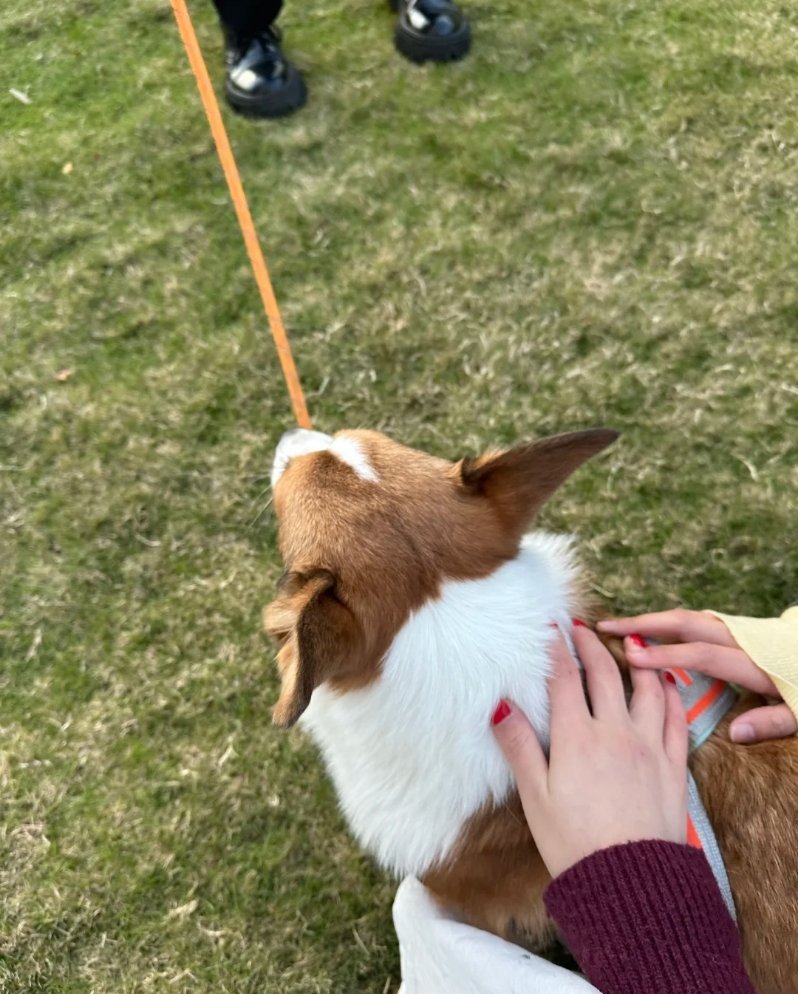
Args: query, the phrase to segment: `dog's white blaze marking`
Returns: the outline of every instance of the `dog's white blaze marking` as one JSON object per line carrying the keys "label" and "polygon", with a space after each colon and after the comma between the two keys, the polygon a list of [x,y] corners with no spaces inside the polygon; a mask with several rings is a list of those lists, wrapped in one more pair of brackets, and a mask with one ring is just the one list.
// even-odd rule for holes
{"label": "dog's white blaze marking", "polygon": [[345,464],[352,468],[358,477],[364,480],[376,482],[379,478],[369,461],[362,447],[357,439],[345,436],[333,437],[321,432],[302,429],[295,429],[284,434],[277,446],[272,468],[271,483],[273,488],[292,459],[304,455],[319,451],[329,451]]}
{"label": "dog's white blaze marking", "polygon": [[339,436],[334,439],[329,451],[353,469],[361,479],[374,482],[379,481],[379,476],[371,465],[359,441],[353,438],[345,436]]}
{"label": "dog's white blaze marking", "polygon": [[318,451],[323,451],[329,449],[333,442],[332,437],[322,432],[303,429],[295,429],[284,434],[280,440],[276,449],[272,468],[271,479],[272,488],[274,487],[291,460],[296,457]]}
{"label": "dog's white blaze marking", "polygon": [[301,722],[320,746],[343,809],[356,838],[385,866],[399,875],[422,874],[451,851],[467,819],[489,801],[502,802],[513,784],[511,772],[490,730],[490,717],[500,697],[511,698],[526,712],[544,742],[548,742],[548,646],[552,637],[551,620],[569,630],[568,592],[576,571],[569,537],[538,533],[528,536],[517,558],[480,581],[446,581],[439,597],[415,612],[397,635],[386,656],[381,677],[364,690],[338,694],[323,686],[315,691]]}

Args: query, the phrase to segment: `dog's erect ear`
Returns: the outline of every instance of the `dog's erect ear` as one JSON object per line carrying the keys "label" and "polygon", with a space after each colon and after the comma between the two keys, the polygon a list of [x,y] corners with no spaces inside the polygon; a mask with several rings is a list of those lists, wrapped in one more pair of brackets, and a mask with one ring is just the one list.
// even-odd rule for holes
{"label": "dog's erect ear", "polygon": [[469,493],[486,496],[496,507],[501,519],[510,532],[520,538],[541,506],[554,492],[582,463],[608,446],[618,437],[618,433],[609,429],[593,429],[554,436],[498,453],[488,453],[475,459],[464,459],[459,465],[462,484]]}
{"label": "dog's erect ear", "polygon": [[324,681],[341,673],[350,663],[358,633],[358,625],[351,613],[335,596],[335,577],[325,569],[304,575],[291,574],[282,582],[280,596],[264,609],[264,628],[283,643],[277,657],[282,683],[280,696],[273,712],[273,722],[280,727],[291,727],[308,706],[313,691]]}

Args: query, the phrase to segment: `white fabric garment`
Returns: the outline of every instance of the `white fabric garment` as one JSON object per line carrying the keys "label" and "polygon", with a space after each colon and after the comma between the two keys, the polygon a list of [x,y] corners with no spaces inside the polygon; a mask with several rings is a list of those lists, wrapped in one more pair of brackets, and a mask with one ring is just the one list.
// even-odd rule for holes
{"label": "white fabric garment", "polygon": [[530,953],[518,946],[458,921],[438,905],[428,890],[415,877],[408,877],[400,884],[393,907],[394,924],[399,941],[403,983],[398,994],[599,994],[598,990],[578,975]]}

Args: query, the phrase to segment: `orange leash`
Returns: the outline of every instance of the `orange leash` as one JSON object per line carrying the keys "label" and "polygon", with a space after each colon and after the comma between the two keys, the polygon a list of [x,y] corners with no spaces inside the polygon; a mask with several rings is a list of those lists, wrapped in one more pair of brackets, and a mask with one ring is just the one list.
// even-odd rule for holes
{"label": "orange leash", "polygon": [[275,343],[297,423],[304,429],[312,427],[290,346],[232,150],[223,122],[219,107],[188,11],[185,0],[171,0],[171,4],[199,91],[233,203],[271,332]]}

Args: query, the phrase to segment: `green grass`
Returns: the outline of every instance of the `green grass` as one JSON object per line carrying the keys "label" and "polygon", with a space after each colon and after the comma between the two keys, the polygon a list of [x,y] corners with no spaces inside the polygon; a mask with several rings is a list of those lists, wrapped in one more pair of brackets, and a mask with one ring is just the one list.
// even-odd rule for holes
{"label": "green grass", "polygon": [[[298,733],[278,734],[268,720],[277,691],[271,653],[258,628],[279,571],[267,485],[271,453],[291,414],[230,205],[170,12],[164,2],[6,0],[0,16],[3,75],[0,187],[0,564],[0,990],[12,992],[384,993],[398,982],[398,954],[389,918],[393,886],[349,840],[316,757]],[[798,14],[785,2],[573,0],[564,4],[473,0],[474,52],[458,66],[414,68],[391,51],[392,16],[375,0],[321,0],[307,8],[289,2],[283,18],[288,50],[309,79],[311,103],[291,121],[255,123],[229,118],[230,129],[315,420],[323,429],[369,425],[447,457],[562,429],[609,423],[625,433],[608,455],[582,470],[542,515],[546,527],[576,531],[599,590],[622,611],[682,602],[753,614],[777,611],[798,593]],[[194,2],[195,20],[218,79],[221,46],[209,3]],[[27,107],[7,93],[12,86],[31,96]]]}

